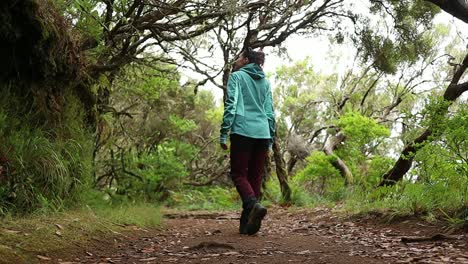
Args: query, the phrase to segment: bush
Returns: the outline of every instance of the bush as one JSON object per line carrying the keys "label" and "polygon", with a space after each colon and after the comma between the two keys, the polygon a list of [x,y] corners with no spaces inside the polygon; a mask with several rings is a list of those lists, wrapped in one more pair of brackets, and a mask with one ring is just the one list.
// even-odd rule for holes
{"label": "bush", "polygon": [[306,159],[307,163],[306,167],[295,175],[291,183],[295,186],[302,188],[311,193],[322,195],[328,195],[338,191],[343,187],[344,183],[339,171],[332,166],[332,161],[336,158],[332,156],[327,156],[324,152],[315,151]]}
{"label": "bush", "polygon": [[192,157],[196,149],[191,145],[178,141],[167,141],[156,147],[154,151],[137,155],[130,153],[127,158],[128,165],[127,172],[132,172],[132,175],[123,173],[116,181],[116,194],[125,195],[131,200],[162,201],[168,198],[170,191],[175,189],[181,184],[183,179],[189,174],[187,167],[185,164],[188,159]]}

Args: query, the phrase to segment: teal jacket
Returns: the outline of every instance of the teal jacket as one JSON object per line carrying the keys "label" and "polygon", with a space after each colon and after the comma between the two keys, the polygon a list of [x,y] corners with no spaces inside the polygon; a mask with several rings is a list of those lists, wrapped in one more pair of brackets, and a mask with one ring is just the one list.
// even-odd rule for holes
{"label": "teal jacket", "polygon": [[229,133],[236,134],[252,138],[273,140],[275,132],[275,122],[270,83],[265,77],[263,70],[256,64],[252,63],[244,66],[230,75],[227,86],[227,98],[225,102],[223,119],[220,131],[220,143],[226,144],[227,138]]}

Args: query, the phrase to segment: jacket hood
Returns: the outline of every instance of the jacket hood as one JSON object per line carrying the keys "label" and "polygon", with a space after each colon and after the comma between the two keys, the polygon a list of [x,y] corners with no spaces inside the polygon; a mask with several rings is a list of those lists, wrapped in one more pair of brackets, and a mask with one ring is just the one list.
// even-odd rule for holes
{"label": "jacket hood", "polygon": [[241,71],[245,72],[250,75],[253,79],[257,80],[265,78],[265,74],[262,69],[259,65],[254,63],[249,63],[251,64],[248,64],[239,69]]}

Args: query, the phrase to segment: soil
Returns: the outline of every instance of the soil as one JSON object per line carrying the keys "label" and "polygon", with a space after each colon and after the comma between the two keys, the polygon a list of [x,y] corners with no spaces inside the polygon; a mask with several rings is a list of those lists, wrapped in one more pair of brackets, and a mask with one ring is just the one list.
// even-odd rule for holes
{"label": "soil", "polygon": [[428,224],[417,219],[399,219],[397,223],[385,223],[376,216],[352,219],[334,216],[327,208],[306,209],[293,211],[278,207],[269,208],[269,213],[264,221],[260,232],[252,236],[238,234],[238,212],[225,212],[221,213],[165,211],[165,219],[161,230],[146,230],[129,225],[128,232],[118,235],[111,240],[96,240],[88,246],[66,254],[50,255],[50,259],[41,261],[51,263],[207,263],[225,264],[230,263],[352,263],[468,263],[468,234],[459,231],[449,233],[441,226]]}

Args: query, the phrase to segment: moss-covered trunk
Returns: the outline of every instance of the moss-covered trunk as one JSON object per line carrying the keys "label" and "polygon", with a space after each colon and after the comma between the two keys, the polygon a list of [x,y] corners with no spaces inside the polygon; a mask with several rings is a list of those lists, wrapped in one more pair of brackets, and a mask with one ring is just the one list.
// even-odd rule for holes
{"label": "moss-covered trunk", "polygon": [[25,211],[42,206],[57,207],[62,206],[88,179],[91,161],[91,145],[92,141],[87,124],[93,123],[94,100],[89,88],[90,84],[84,73],[84,65],[79,47],[79,38],[71,33],[70,26],[55,7],[52,1],[32,0],[5,0],[0,2],[0,40],[2,44],[0,51],[0,91],[2,95],[0,106],[0,179],[4,184],[0,188],[0,214],[10,210]]}

